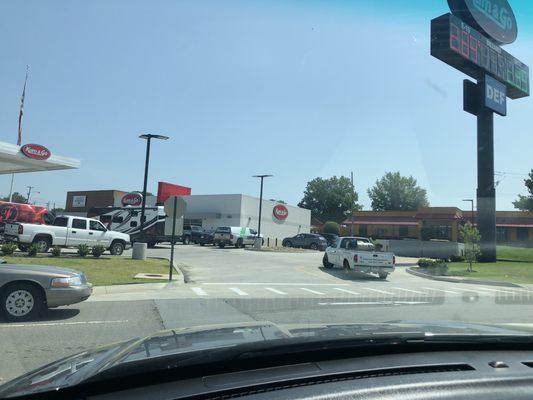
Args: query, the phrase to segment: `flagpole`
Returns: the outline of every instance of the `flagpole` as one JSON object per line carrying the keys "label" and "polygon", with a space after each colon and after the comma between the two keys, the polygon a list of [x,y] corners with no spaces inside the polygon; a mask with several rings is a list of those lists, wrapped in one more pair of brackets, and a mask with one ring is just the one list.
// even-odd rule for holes
{"label": "flagpole", "polygon": [[[21,147],[22,131],[22,123],[24,103],[26,86],[28,77],[29,66],[27,64],[24,86],[23,85],[23,90],[21,98],[21,102],[19,114],[18,125],[18,132],[17,145]],[[9,195],[9,202],[12,202],[12,200],[14,180],[15,173],[12,173],[11,177],[11,181]]]}

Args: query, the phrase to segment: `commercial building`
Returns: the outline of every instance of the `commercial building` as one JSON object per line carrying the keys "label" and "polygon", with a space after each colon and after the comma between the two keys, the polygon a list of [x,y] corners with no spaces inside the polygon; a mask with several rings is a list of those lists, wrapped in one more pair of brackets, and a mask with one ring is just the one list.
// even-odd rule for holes
{"label": "commercial building", "polygon": [[[343,233],[371,237],[377,239],[420,239],[424,240],[437,239],[453,241],[459,241],[459,226],[468,221],[472,221],[472,212],[453,207],[430,207],[412,211],[362,211],[354,213],[352,218],[343,222]],[[517,211],[496,211],[497,242],[501,244],[519,244],[533,247],[533,213]],[[476,217],[477,212],[474,212],[474,224]]]}
{"label": "commercial building", "polygon": [[[220,195],[200,195],[182,196],[187,204],[185,215],[185,223],[196,224],[208,229],[214,229],[220,226],[235,226],[248,227],[258,229],[259,213],[259,198],[240,194],[222,194]],[[299,233],[310,233],[311,215],[310,210],[284,204],[270,200],[262,200],[261,233],[269,245],[281,244],[281,240],[286,237],[293,236]]]}

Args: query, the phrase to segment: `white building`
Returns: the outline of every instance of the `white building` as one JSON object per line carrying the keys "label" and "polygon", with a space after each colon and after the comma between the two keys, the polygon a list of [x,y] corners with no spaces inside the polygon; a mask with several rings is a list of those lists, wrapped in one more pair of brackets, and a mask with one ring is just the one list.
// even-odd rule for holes
{"label": "white building", "polygon": [[[187,204],[185,215],[186,223],[200,225],[207,229],[215,229],[220,226],[238,226],[258,229],[259,198],[249,196],[241,194],[229,194],[227,195],[198,195],[182,196]],[[310,233],[311,214],[309,210],[269,200],[263,200],[262,205],[261,233],[267,242],[267,238],[272,246],[276,241],[280,244],[283,238],[295,235],[299,233]]]}

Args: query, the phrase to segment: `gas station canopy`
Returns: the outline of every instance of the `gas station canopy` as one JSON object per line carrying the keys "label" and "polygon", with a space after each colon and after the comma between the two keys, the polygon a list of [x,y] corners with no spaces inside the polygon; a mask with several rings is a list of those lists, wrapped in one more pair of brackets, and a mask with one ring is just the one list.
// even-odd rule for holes
{"label": "gas station canopy", "polygon": [[[80,160],[56,155],[51,153],[45,148],[39,145],[28,145],[20,146],[4,142],[0,142],[0,174],[22,173],[54,170],[75,169],[80,168]],[[23,148],[27,146],[34,146],[48,151],[47,158],[32,155],[24,152]]]}

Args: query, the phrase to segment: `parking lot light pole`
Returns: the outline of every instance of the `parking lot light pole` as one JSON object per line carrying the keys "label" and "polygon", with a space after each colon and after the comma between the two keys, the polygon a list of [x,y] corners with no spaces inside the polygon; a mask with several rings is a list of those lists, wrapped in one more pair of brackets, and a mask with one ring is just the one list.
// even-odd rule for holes
{"label": "parking lot light pole", "polygon": [[146,152],[144,178],[142,197],[141,215],[140,224],[140,233],[141,241],[144,241],[144,235],[145,215],[146,199],[147,185],[147,181],[149,165],[150,151],[151,139],[166,140],[170,138],[167,136],[152,134],[143,134],[138,137],[147,141]]}
{"label": "parking lot light pole", "polygon": [[261,236],[260,238],[261,232],[261,226],[262,206],[263,188],[263,184],[264,178],[271,177],[274,175],[266,174],[262,174],[264,175],[255,175],[252,177],[259,178],[260,178],[260,193],[259,210],[258,227],[257,240],[256,238],[258,245],[255,245],[260,248],[262,243]]}

